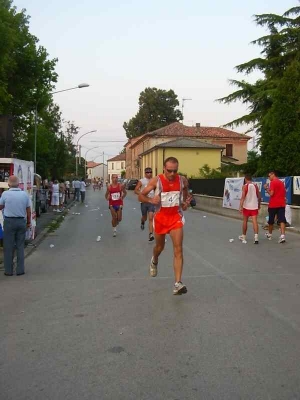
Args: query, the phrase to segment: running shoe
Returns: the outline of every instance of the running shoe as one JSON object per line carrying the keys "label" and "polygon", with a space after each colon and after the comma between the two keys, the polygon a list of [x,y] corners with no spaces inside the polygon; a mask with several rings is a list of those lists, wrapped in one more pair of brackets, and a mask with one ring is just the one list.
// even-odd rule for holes
{"label": "running shoe", "polygon": [[187,289],[185,285],[184,286],[182,282],[177,282],[174,284],[173,295],[179,295],[187,293]]}
{"label": "running shoe", "polygon": [[255,234],[254,239],[254,244],[259,244],[258,235],[259,234]]}
{"label": "running shoe", "polygon": [[157,267],[158,263],[154,263],[153,258],[152,256],[150,264],[150,276],[152,277],[156,277],[157,275]]}
{"label": "running shoe", "polygon": [[144,230],[145,228],[145,224],[143,220],[141,223],[141,230]]}
{"label": "running shoe", "polygon": [[286,242],[285,237],[286,236],[280,236],[278,243],[285,243]]}
{"label": "running shoe", "polygon": [[117,236],[117,232],[115,230],[113,233],[113,237],[116,237]]}
{"label": "running shoe", "polygon": [[265,233],[265,235],[268,240],[272,240],[272,235],[269,233]]}
{"label": "running shoe", "polygon": [[149,242],[150,242],[154,241],[154,237],[152,233],[150,233],[149,236]]}
{"label": "running shoe", "polygon": [[240,235],[239,238],[240,242],[241,240],[243,244],[247,244],[246,237],[244,235]]}

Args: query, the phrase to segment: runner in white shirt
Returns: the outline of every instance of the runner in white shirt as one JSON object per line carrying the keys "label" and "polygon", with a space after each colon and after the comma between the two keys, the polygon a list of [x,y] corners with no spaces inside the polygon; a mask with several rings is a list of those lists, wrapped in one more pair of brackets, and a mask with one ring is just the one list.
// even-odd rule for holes
{"label": "runner in white shirt", "polygon": [[85,199],[86,188],[86,184],[84,179],[83,177],[80,183],[80,188],[81,202],[84,203]]}
{"label": "runner in white shirt", "polygon": [[252,219],[254,234],[254,244],[259,244],[258,235],[258,220],[257,222],[258,211],[260,208],[261,200],[261,196],[258,188],[256,184],[252,182],[252,178],[250,174],[245,174],[245,183],[242,190],[242,197],[240,201],[240,211],[243,215],[243,223],[242,230],[243,234],[238,237],[243,243],[247,243],[246,238],[248,220],[250,216]]}
{"label": "runner in white shirt", "polygon": [[[148,216],[149,232],[149,242],[153,241],[154,240],[153,231],[153,218],[155,210],[155,206],[153,204],[149,203],[141,203],[141,211],[142,215],[141,220],[141,229],[144,230],[145,224],[146,221]],[[145,177],[141,179],[140,179],[135,188],[135,194],[139,195],[149,183],[152,178],[152,170],[150,167],[146,167],[148,168],[145,168]],[[154,191],[152,190],[147,196],[147,197],[152,198],[154,197]]]}

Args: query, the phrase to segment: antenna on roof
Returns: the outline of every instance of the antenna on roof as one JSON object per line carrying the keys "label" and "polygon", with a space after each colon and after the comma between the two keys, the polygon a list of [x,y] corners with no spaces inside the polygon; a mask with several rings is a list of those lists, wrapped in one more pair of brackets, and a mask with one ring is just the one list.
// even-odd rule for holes
{"label": "antenna on roof", "polygon": [[184,117],[184,111],[183,113],[184,105],[185,101],[190,101],[193,99],[189,98],[182,98],[182,123],[183,125]]}

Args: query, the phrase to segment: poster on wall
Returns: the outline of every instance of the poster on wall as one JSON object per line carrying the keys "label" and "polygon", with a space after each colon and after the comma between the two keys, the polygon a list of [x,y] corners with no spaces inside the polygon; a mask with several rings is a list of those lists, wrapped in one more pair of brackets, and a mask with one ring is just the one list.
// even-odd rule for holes
{"label": "poster on wall", "polygon": [[33,162],[32,162],[16,159],[13,160],[14,166],[14,175],[16,175],[19,179],[19,187],[30,195],[32,194],[33,185],[34,181],[34,166]]}
{"label": "poster on wall", "polygon": [[232,209],[239,210],[240,201],[242,194],[242,189],[244,181],[244,178],[226,178],[225,181],[224,189],[223,202],[223,207]]}
{"label": "poster on wall", "polygon": [[293,179],[293,194],[296,195],[300,195],[300,176],[294,176]]}
{"label": "poster on wall", "polygon": [[[270,186],[270,181],[268,178],[264,177],[260,177],[256,178],[253,178],[253,180],[258,186],[259,187],[262,198],[262,202],[264,202],[268,203],[270,198],[269,194],[265,191],[264,186],[266,183]],[[286,200],[287,204],[291,204],[292,198],[292,177],[281,177],[280,180],[284,183],[286,191]]]}

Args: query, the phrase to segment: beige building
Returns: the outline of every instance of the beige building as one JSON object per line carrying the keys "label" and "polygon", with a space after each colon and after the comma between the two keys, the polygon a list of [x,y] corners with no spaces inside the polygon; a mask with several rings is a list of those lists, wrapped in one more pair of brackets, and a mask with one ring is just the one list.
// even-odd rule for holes
{"label": "beige building", "polygon": [[[213,144],[222,147],[222,162],[227,163],[244,164],[247,160],[247,143],[250,137],[227,129],[216,127],[201,127],[199,123],[192,127],[186,126],[178,122],[176,122],[167,126],[132,139],[129,139],[125,146],[126,150],[126,178],[140,178],[143,174],[141,163],[141,155],[156,146],[182,138],[197,140],[201,142]],[[151,165],[154,165],[154,160],[151,160]],[[204,164],[197,166],[197,168],[201,168]],[[212,168],[214,166],[208,165]]]}
{"label": "beige building", "polygon": [[111,181],[111,177],[113,174],[117,174],[120,179],[122,171],[126,171],[126,154],[124,153],[122,153],[108,160],[107,159],[108,167],[108,179],[110,183]]}
{"label": "beige building", "polygon": [[93,161],[88,161],[87,164],[87,179],[89,180],[93,180],[94,178],[106,180],[107,178],[107,171],[108,169],[106,164],[100,163],[96,163]]}

